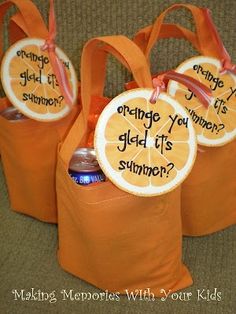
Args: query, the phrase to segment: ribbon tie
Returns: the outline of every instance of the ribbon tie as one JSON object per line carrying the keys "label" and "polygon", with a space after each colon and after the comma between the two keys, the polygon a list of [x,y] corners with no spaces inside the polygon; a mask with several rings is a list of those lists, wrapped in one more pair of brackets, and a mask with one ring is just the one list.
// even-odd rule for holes
{"label": "ribbon tie", "polygon": [[44,44],[41,48],[41,50],[45,51],[46,50],[49,52],[55,52],[55,41],[52,39],[47,39]]}
{"label": "ribbon tie", "polygon": [[177,81],[178,82],[186,86],[197,96],[201,103],[207,108],[212,100],[212,90],[200,82],[189,76],[175,72],[176,71],[169,71],[165,73],[161,75],[160,75],[153,79],[153,87],[154,89],[152,94],[150,98],[150,102],[154,104],[157,100],[160,93],[166,89],[164,81],[164,79]]}
{"label": "ribbon tie", "polygon": [[228,71],[234,74],[235,76],[236,74],[236,65],[232,64],[231,60],[225,59],[224,58],[221,62],[222,64],[222,68],[220,72],[221,74],[225,74]]}
{"label": "ribbon tie", "polygon": [[158,76],[152,80],[153,84],[154,91],[153,92],[150,99],[150,103],[154,104],[159,96],[159,95],[161,92],[166,90],[166,86],[163,79],[164,78],[163,75],[160,75]]}
{"label": "ribbon tie", "polygon": [[64,98],[66,103],[71,107],[73,104],[73,98],[72,91],[69,84],[64,65],[57,55],[56,50],[55,40],[56,34],[56,23],[54,7],[54,1],[50,0],[49,26],[49,35],[44,44],[41,48],[44,51],[48,51],[50,63],[57,80],[61,92]]}

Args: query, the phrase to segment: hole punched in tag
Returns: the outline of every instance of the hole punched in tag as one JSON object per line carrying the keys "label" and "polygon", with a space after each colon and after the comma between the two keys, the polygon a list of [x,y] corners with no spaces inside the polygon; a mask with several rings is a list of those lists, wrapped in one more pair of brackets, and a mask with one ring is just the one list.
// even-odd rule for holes
{"label": "hole punched in tag", "polygon": [[166,86],[164,80],[164,79],[173,80],[182,84],[188,87],[198,98],[206,108],[208,107],[212,100],[212,93],[211,89],[206,86],[193,78],[189,76],[175,72],[176,71],[169,71],[165,73],[160,75],[153,79],[153,87],[154,89],[152,94],[150,98],[150,101],[153,105],[157,100],[161,92],[166,90]]}

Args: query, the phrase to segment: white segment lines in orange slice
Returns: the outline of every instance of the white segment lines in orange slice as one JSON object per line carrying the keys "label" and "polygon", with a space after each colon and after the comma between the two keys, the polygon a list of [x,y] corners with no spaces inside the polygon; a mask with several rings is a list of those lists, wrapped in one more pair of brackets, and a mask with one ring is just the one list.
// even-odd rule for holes
{"label": "white segment lines in orange slice", "polygon": [[[98,161],[102,169],[108,178],[117,186],[127,192],[141,196],[152,196],[165,193],[177,187],[186,177],[192,168],[196,154],[196,137],[194,129],[190,119],[185,109],[180,106],[176,101],[165,93],[160,94],[156,104],[148,103],[153,91],[152,89],[146,89],[140,88],[125,92],[116,97],[105,107],[98,120],[95,132],[94,144]],[[172,160],[168,158],[155,147],[154,136],[166,127],[168,129],[171,122],[168,116],[168,112],[180,118],[188,119],[188,127],[179,125],[174,127],[171,135],[173,138],[173,150],[169,156]],[[163,106],[160,112],[164,112],[167,107],[167,112],[149,129],[144,127],[141,131],[141,126],[151,122],[144,119],[136,126],[133,117],[129,119],[128,113],[125,117],[116,109],[121,106],[126,106],[128,102],[135,106],[142,102],[142,106],[138,109],[153,111],[153,114],[158,113],[159,105]],[[140,169],[145,164],[149,167],[160,167],[166,165],[166,169],[173,162],[173,176],[169,176],[164,172],[163,177],[156,179],[156,177],[145,175],[144,171],[139,172],[140,177],[129,169],[137,167]],[[130,145],[124,146],[123,140],[123,135],[127,135],[130,129],[130,138],[146,134],[146,147],[141,145],[137,146],[135,142],[131,143]],[[187,145],[188,149],[185,153],[186,157],[182,166],[178,169],[174,166],[175,150],[175,145],[180,145],[177,150],[185,149],[183,145]],[[132,168],[125,168],[119,167],[119,162],[122,160]],[[174,138],[177,127],[181,131],[175,141]],[[182,130],[185,135],[183,141],[181,138]],[[119,146],[121,151],[118,150],[118,142],[123,146]],[[154,182],[160,183],[156,186]],[[144,137],[137,137],[142,140]],[[143,177],[143,182],[140,181]],[[126,149],[122,151],[125,146]]]}
{"label": "white segment lines in orange slice", "polygon": [[[44,63],[43,59],[49,61],[49,56],[47,51],[42,51],[41,48],[44,44],[46,40],[34,38],[26,38],[17,42],[7,50],[2,61],[1,72],[2,85],[7,96],[13,105],[21,112],[25,115],[33,119],[41,121],[52,121],[60,119],[67,115],[70,111],[70,108],[63,98],[60,88],[56,84],[55,76],[54,87],[50,83],[49,74],[53,74],[52,67],[50,62]],[[69,64],[69,70],[66,66],[65,69],[72,92],[73,104],[76,102],[78,89],[77,86],[77,80],[75,71],[71,62],[62,50],[58,47],[56,47],[56,53],[58,58]],[[33,78],[33,74],[37,77],[38,81]],[[31,57],[30,53],[35,56],[37,57]]]}
{"label": "white segment lines in orange slice", "polygon": [[[221,62],[215,58],[202,56],[198,56],[189,59],[182,63],[175,71],[179,73],[189,75],[198,80],[212,89],[212,100],[208,108],[205,108],[195,96],[190,100],[185,99],[190,96],[188,88],[177,82],[170,80],[168,86],[168,92],[171,96],[176,98],[183,106],[188,108],[196,130],[198,143],[204,146],[221,146],[233,140],[236,136],[236,113],[233,111],[236,106],[236,76],[229,72],[222,74],[220,73],[221,67]],[[231,127],[235,124],[235,128]],[[231,95],[230,99],[227,98]],[[203,121],[204,119],[208,124]],[[196,67],[194,71],[194,66]],[[200,69],[201,66],[203,70]]]}

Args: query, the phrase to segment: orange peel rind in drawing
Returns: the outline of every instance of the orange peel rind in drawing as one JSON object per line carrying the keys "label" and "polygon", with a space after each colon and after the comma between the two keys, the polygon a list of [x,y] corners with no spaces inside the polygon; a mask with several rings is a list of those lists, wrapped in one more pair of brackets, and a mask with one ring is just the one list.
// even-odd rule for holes
{"label": "orange peel rind in drawing", "polygon": [[212,92],[212,100],[208,108],[204,107],[190,90],[185,86],[175,81],[169,81],[167,92],[187,109],[192,120],[197,134],[198,143],[204,146],[221,146],[234,140],[236,136],[236,75],[235,75],[228,71],[221,73],[222,66],[220,61],[212,57],[198,56],[187,60],[180,65],[176,70],[176,72],[188,75],[198,80],[202,83],[211,88]]}
{"label": "orange peel rind in drawing", "polygon": [[[52,69],[47,51],[43,51],[42,48],[45,42],[43,39],[27,38],[17,42],[8,49],[2,61],[1,74],[2,85],[7,96],[13,105],[26,116],[33,119],[41,121],[52,121],[60,119],[67,115],[71,110],[70,106],[66,103],[60,89],[55,75]],[[56,47],[56,54],[63,63],[68,80],[73,96],[73,106],[77,98],[77,80],[75,71],[71,62],[65,54],[60,48]]]}
{"label": "orange peel rind in drawing", "polygon": [[195,158],[197,145],[195,132],[191,121],[185,109],[172,98],[165,93],[161,92],[155,104],[151,104],[150,100],[153,90],[144,88],[140,88],[125,92],[114,98],[105,108],[100,116],[96,127],[95,134],[94,144],[98,161],[102,169],[108,178],[118,187],[126,192],[140,196],[153,196],[166,193],[177,187],[186,177],[192,168]]}

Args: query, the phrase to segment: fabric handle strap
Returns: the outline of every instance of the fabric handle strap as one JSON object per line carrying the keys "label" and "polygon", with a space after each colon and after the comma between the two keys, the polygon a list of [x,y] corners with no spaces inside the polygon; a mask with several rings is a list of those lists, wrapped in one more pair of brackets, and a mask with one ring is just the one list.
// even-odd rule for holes
{"label": "fabric handle strap", "polygon": [[[158,41],[159,39],[176,38],[183,38],[192,43],[192,45],[196,48],[194,49],[200,50],[200,45],[199,47],[198,39],[195,33],[177,24],[162,23],[160,28],[160,32],[157,34],[156,32],[156,38],[154,43]],[[152,31],[153,25],[150,25],[140,30],[135,36],[133,40],[141,49],[141,50],[145,52],[147,47],[148,42]]]}
{"label": "fabric handle strap", "polygon": [[3,36],[3,23],[4,17],[7,11],[12,5],[16,5],[16,6],[19,10],[23,18],[28,32],[31,37],[47,38],[48,34],[48,31],[46,26],[40,13],[35,5],[29,0],[8,0],[0,4],[0,51],[2,55],[3,48],[2,50]]}
{"label": "fabric handle strap", "polygon": [[[217,56],[216,49],[216,45],[212,38],[212,34],[210,30],[207,25],[208,25],[203,12],[204,9],[196,7],[196,6],[188,4],[174,4],[164,11],[156,20],[151,28],[151,32],[146,45],[145,54],[148,59],[152,48],[159,37],[162,25],[167,14],[170,12],[180,8],[185,8],[191,12],[194,20],[196,30],[197,42],[199,43],[193,45],[199,50],[201,54],[215,57]],[[186,32],[186,29],[181,28],[185,35],[185,38],[192,43],[192,37],[188,37],[190,33]]]}
{"label": "fabric handle strap", "polygon": [[231,62],[231,58],[226,49],[222,41],[212,20],[210,12],[208,9],[204,9],[203,12],[206,21],[208,25],[208,29],[210,30],[213,35],[213,40],[215,41],[216,45],[216,50],[218,54],[218,58],[219,58],[221,62],[222,68],[220,72],[223,73],[224,73],[228,71],[236,75],[236,65]]}
{"label": "fabric handle strap", "polygon": [[29,38],[29,32],[26,25],[23,17],[21,13],[17,13],[13,16],[12,16],[9,22],[8,32],[9,34],[9,39],[10,45],[18,41],[19,40],[24,38],[28,36]]}
{"label": "fabric handle strap", "polygon": [[[146,58],[136,44],[135,44],[125,36],[107,36],[105,37],[100,37],[92,39],[86,43],[83,49],[81,60],[81,88],[82,110],[72,127],[61,147],[61,155],[65,163],[68,164],[75,149],[79,146],[84,145],[88,129],[88,120],[90,109],[92,96],[96,94],[97,90],[97,82],[95,82],[93,76],[95,75],[98,80],[105,79],[103,76],[99,79],[99,73],[96,72],[98,68],[93,60],[104,60],[104,64],[100,68],[103,74],[106,64],[108,46],[113,48],[108,52],[112,54],[116,51],[115,56],[122,64],[126,64],[128,69],[130,70],[139,87],[145,87],[152,88],[152,80],[148,64]],[[103,85],[99,82],[98,82],[99,86]]]}

